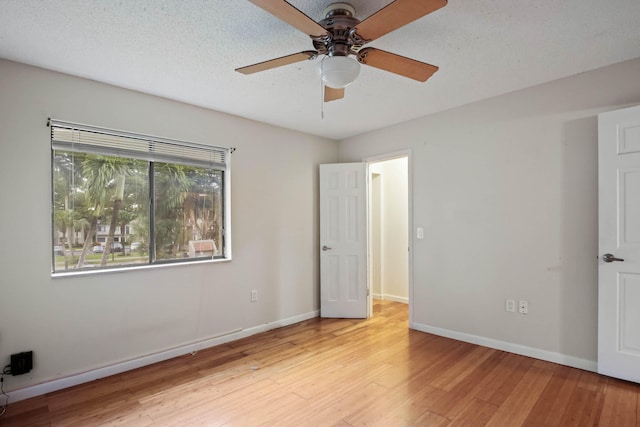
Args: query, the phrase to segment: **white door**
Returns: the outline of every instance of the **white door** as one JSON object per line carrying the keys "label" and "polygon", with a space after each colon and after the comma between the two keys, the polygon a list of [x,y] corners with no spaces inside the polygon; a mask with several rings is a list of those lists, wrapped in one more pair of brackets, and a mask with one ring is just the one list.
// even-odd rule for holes
{"label": "white door", "polygon": [[604,113],[599,115],[599,281],[598,338],[598,373],[640,383],[640,106]]}
{"label": "white door", "polygon": [[321,317],[360,318],[367,318],[367,240],[366,217],[367,197],[366,186],[366,163],[345,163],[320,165],[320,247],[321,291]]}

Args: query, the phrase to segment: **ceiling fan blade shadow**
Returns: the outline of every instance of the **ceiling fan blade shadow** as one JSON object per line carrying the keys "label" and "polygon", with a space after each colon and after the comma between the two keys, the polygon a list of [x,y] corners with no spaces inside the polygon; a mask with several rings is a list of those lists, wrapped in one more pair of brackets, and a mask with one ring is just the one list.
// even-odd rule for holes
{"label": "ceiling fan blade shadow", "polygon": [[305,51],[281,57],[258,63],[243,67],[237,68],[235,71],[245,74],[251,74],[298,62],[305,60],[311,60],[316,58],[318,54],[316,51]]}
{"label": "ceiling fan blade shadow", "polygon": [[282,20],[299,30],[312,37],[321,37],[327,34],[326,28],[324,28],[315,21],[286,1],[282,0],[248,0],[252,3]]}
{"label": "ceiling fan blade shadow", "polygon": [[359,51],[358,56],[358,61],[363,64],[367,65],[409,78],[422,82],[424,82],[440,69],[436,66],[421,62],[416,60],[378,49],[372,48],[364,48]]}
{"label": "ceiling fan blade shadow", "polygon": [[324,102],[329,102],[340,99],[344,98],[345,90],[345,88],[335,89],[337,88],[332,88],[328,86],[324,86]]}
{"label": "ceiling fan blade shadow", "polygon": [[396,0],[376,12],[358,24],[355,31],[358,36],[367,41],[371,41],[412,22],[434,11],[443,7],[447,4],[447,0]]}

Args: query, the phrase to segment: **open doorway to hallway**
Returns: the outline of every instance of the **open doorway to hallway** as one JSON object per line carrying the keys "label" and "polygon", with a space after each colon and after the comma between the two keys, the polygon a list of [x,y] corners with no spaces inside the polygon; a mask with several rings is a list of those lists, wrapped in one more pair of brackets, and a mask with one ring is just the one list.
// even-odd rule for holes
{"label": "open doorway to hallway", "polygon": [[[370,288],[373,301],[393,301],[409,305],[409,185],[408,156],[387,159],[368,162],[370,199],[369,208],[369,242]],[[377,304],[372,304],[371,314],[375,317]]]}

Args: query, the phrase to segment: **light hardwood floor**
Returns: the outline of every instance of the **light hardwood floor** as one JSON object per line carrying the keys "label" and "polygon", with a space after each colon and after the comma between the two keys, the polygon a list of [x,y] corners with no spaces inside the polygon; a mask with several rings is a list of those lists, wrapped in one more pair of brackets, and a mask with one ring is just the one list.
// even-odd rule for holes
{"label": "light hardwood floor", "polygon": [[376,301],[374,318],[366,320],[314,319],[168,361],[10,405],[6,414],[0,420],[0,426],[87,426],[110,425],[135,426],[413,426],[604,426],[611,427],[640,426],[640,385],[616,380],[588,372],[419,332],[408,330],[406,305],[384,301]]}

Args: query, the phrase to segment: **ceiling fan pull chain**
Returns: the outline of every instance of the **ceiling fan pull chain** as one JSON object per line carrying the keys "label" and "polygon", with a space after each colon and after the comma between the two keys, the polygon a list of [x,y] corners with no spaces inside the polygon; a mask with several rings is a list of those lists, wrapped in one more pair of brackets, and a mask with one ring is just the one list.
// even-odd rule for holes
{"label": "ceiling fan pull chain", "polygon": [[321,85],[320,97],[321,109],[321,120],[324,120],[324,108],[323,91],[323,85]]}
{"label": "ceiling fan pull chain", "polygon": [[325,91],[323,77],[324,72],[323,65],[324,65],[322,61],[320,61],[320,68],[321,72],[320,79],[320,92],[321,116],[321,120],[324,120],[324,89]]}

